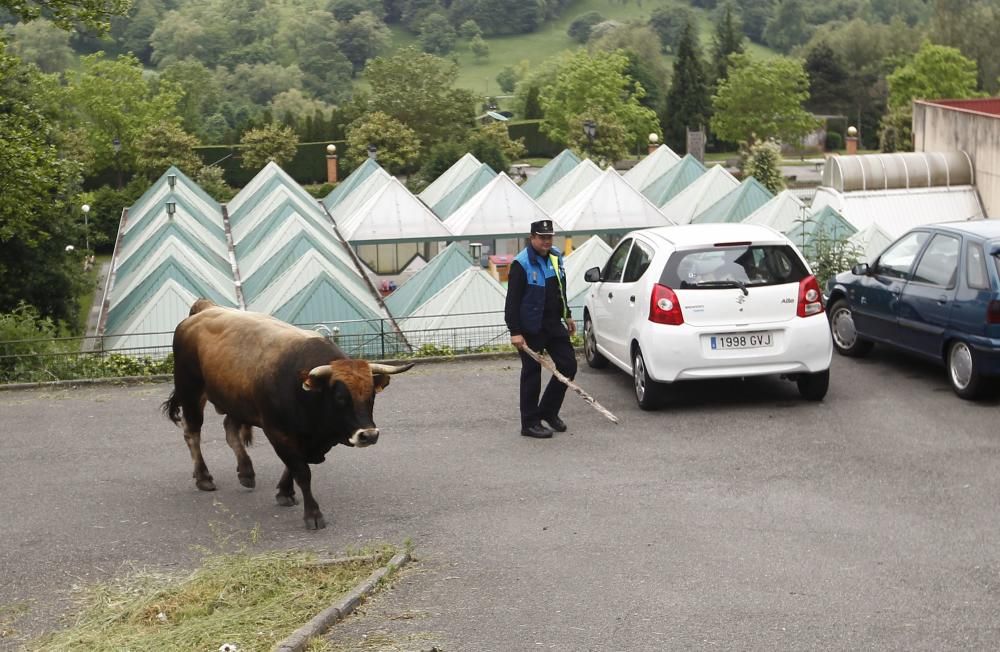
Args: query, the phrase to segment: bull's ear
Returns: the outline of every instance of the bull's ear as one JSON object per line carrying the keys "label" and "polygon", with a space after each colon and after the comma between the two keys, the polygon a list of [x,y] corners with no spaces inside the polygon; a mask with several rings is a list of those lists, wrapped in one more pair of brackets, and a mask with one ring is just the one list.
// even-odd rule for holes
{"label": "bull's ear", "polygon": [[373,377],[373,383],[375,392],[378,393],[380,392],[388,386],[390,382],[390,376],[386,374],[374,374]]}

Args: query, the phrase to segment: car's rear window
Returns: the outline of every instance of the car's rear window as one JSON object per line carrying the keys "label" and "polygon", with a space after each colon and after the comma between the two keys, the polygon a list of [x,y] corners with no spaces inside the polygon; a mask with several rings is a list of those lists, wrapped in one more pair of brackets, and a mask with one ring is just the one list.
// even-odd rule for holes
{"label": "car's rear window", "polygon": [[715,247],[675,252],[668,261],[661,276],[660,283],[672,288],[697,288],[730,287],[734,285],[759,286],[797,283],[808,275],[807,269],[791,246],[785,245],[747,245],[749,246]]}

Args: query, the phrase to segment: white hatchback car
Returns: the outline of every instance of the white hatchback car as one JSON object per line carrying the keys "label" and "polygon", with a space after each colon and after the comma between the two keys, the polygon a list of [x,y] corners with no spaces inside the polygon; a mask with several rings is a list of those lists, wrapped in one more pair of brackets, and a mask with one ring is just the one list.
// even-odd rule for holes
{"label": "white hatchback car", "polygon": [[633,375],[636,399],[642,409],[653,409],[660,403],[662,384],[691,379],[739,377],[775,374],[797,381],[800,394],[808,400],[822,400],[827,393],[832,352],[832,342],[819,285],[799,251],[787,237],[766,226],[743,224],[704,224],[653,228],[631,232],[622,239],[603,268],[588,269],[584,278],[592,284],[586,299],[584,313],[584,340],[586,360],[591,367],[600,368],[609,362]]}

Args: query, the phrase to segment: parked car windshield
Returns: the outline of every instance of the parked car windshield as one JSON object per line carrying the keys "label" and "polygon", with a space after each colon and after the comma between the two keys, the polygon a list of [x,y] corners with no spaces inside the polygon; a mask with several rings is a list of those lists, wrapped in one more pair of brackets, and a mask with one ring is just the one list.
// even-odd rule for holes
{"label": "parked car windshield", "polygon": [[669,259],[661,276],[660,284],[673,288],[720,288],[738,286],[760,286],[796,283],[808,276],[808,270],[790,245],[751,245],[724,248],[716,247],[676,252]]}

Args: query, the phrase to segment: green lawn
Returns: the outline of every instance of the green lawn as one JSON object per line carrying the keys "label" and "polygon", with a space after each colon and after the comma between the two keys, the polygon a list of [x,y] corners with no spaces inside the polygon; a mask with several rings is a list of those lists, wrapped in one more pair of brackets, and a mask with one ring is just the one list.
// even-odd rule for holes
{"label": "green lawn", "polygon": [[[466,41],[460,40],[453,54],[460,67],[457,87],[470,89],[478,95],[485,97],[502,93],[496,81],[497,74],[507,65],[515,65],[523,61],[529,61],[529,69],[565,50],[583,47],[570,39],[566,31],[571,22],[581,15],[590,11],[596,11],[606,18],[624,22],[632,20],[646,20],[654,9],[668,3],[650,2],[614,2],[610,0],[581,0],[566,9],[561,17],[543,26],[541,30],[530,34],[489,38],[485,39],[490,49],[489,58],[484,61],[477,61],[468,48]],[[714,25],[709,13],[699,9],[693,9],[699,21],[701,43],[704,56],[708,57]],[[397,48],[417,44],[417,37],[397,26],[392,27],[392,47]],[[748,48],[749,52],[758,56],[774,56],[773,50],[751,43]],[[672,66],[672,57],[664,55],[663,59],[668,68]]]}

